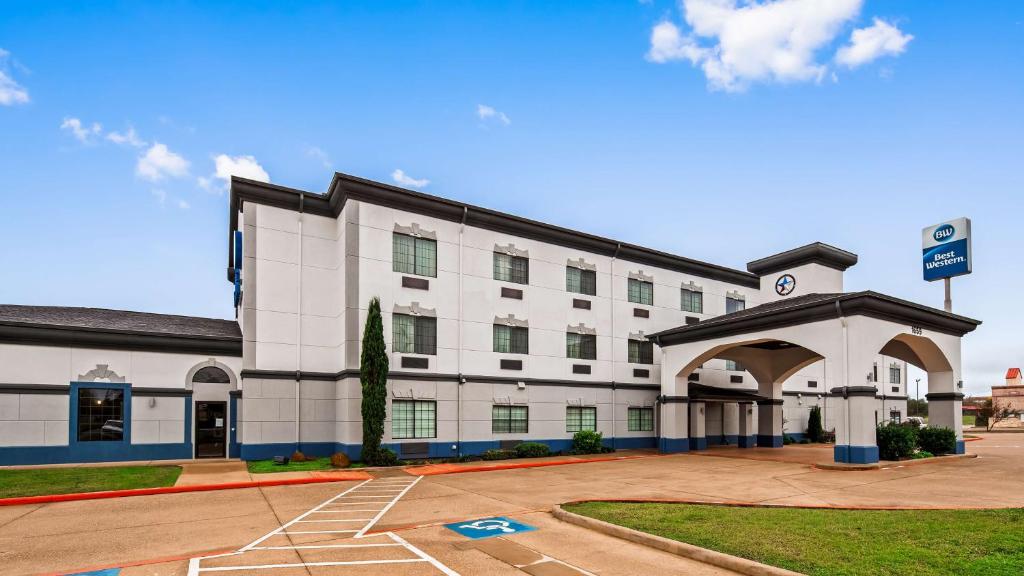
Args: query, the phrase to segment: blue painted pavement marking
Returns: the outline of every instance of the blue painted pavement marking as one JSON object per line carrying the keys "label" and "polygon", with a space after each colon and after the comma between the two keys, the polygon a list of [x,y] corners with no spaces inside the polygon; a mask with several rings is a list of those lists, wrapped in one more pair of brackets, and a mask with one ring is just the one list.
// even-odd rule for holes
{"label": "blue painted pavement marking", "polygon": [[111,568],[113,569],[108,569],[93,571],[78,573],[71,574],[67,576],[117,576],[121,573],[121,568]]}
{"label": "blue painted pavement marking", "polygon": [[449,524],[443,526],[470,539],[481,539],[537,530],[538,528],[503,517],[493,517],[476,520]]}

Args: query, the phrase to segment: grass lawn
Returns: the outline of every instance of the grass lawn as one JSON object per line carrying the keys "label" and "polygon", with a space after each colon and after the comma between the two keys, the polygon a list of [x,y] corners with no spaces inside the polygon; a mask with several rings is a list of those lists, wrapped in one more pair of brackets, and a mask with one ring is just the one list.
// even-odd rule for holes
{"label": "grass lawn", "polygon": [[[255,474],[262,473],[305,471],[336,470],[331,465],[329,456],[301,462],[295,462],[289,461],[288,465],[277,465],[271,460],[256,460],[247,462],[248,471]],[[353,463],[347,468],[359,468],[366,467],[362,463]]]}
{"label": "grass lawn", "polygon": [[974,415],[970,415],[964,414],[962,417],[962,425],[965,427],[973,427],[975,424],[976,418]]}
{"label": "grass lawn", "polygon": [[124,467],[90,467],[0,470],[0,498],[102,491],[173,486],[181,472],[181,468],[176,466],[126,466]]}
{"label": "grass lawn", "polygon": [[731,507],[676,504],[610,503],[593,502],[565,506],[568,511],[721,552],[812,575],[872,575],[911,574],[915,576],[944,575],[1024,575],[1024,509],[989,510],[863,511]]}

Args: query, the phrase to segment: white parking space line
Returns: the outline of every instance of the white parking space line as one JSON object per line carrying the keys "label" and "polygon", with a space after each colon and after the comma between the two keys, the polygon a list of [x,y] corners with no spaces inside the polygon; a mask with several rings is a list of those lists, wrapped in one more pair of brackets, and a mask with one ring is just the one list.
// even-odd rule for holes
{"label": "white parking space line", "polygon": [[[337,567],[340,574],[345,574],[344,567],[353,566],[422,563],[448,576],[460,576],[455,571],[390,531],[368,535],[368,531],[410,490],[423,478],[417,477],[411,481],[386,481],[366,480],[325,501],[257,539],[235,552],[195,558],[189,561],[188,576],[196,576],[208,572],[220,572],[287,569],[307,567]],[[202,561],[237,557],[241,563],[244,555],[272,551],[296,551],[300,550],[315,551],[322,553],[317,562],[246,564],[202,567]],[[272,546],[260,545],[275,536],[318,535],[344,535],[327,541],[336,543],[340,537],[344,543],[320,544],[312,543]],[[324,560],[321,555],[333,551],[341,552],[366,551],[366,559]],[[375,550],[380,555],[384,549],[399,547],[412,554],[415,558],[388,558],[373,557]],[[363,514],[373,513],[373,517],[347,518],[310,517],[315,514],[342,514],[351,512]],[[362,524],[356,529],[316,530],[314,524],[323,524],[322,529],[341,523]],[[363,538],[389,538],[390,542],[366,542]]]}

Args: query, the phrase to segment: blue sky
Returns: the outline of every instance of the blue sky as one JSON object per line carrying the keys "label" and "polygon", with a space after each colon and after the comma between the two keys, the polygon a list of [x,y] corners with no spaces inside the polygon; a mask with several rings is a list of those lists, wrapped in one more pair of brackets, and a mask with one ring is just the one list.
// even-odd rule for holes
{"label": "blue sky", "polygon": [[311,191],[324,191],[334,169],[390,183],[399,169],[424,191],[733,267],[817,239],[857,252],[861,262],[847,273],[847,290],[871,289],[941,307],[943,286],[920,280],[920,228],[963,215],[973,219],[975,274],[954,280],[954,310],[986,321],[965,340],[964,385],[975,392],[999,382],[1006,367],[1023,365],[1020,248],[1024,117],[1024,3],[1012,2],[837,0],[816,11],[804,0],[752,5],[711,0],[568,3],[354,2],[286,7],[276,3],[4,2],[0,8],[0,302],[86,306],[231,317],[231,288],[224,278],[227,212],[222,176],[233,170]]}

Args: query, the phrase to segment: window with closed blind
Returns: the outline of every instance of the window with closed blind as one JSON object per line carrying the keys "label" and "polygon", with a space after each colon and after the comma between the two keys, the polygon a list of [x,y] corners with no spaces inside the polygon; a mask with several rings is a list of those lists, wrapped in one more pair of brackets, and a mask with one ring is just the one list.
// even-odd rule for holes
{"label": "window with closed blind", "polygon": [[529,258],[494,252],[493,255],[493,276],[495,280],[524,284],[529,284]]}
{"label": "window with closed blind", "polygon": [[596,407],[587,407],[569,406],[566,410],[566,432],[592,431],[596,431]]}
{"label": "window with closed blind", "polygon": [[596,295],[596,272],[592,270],[585,270],[569,266],[566,269],[566,289],[568,292],[589,295]]}
{"label": "window with closed blind", "polygon": [[393,271],[402,273],[433,277],[437,277],[437,248],[435,240],[397,233],[393,233]]}
{"label": "window with closed blind", "polygon": [[432,317],[417,316],[402,314],[393,314],[392,318],[393,328],[393,351],[401,353],[410,353],[430,355],[436,355],[436,319]]}

